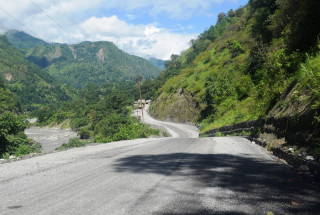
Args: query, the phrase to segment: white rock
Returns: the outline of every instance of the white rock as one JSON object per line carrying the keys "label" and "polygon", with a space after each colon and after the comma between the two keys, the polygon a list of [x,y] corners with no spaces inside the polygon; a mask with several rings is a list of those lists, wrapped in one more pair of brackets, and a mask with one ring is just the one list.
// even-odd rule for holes
{"label": "white rock", "polygon": [[12,155],[8,158],[10,159],[14,159],[17,158],[13,155]]}
{"label": "white rock", "polygon": [[314,161],[315,160],[313,156],[309,155],[308,157],[307,155],[305,159],[308,161]]}
{"label": "white rock", "polygon": [[288,151],[288,152],[293,153],[294,151],[294,149],[293,148],[289,148]]}
{"label": "white rock", "polygon": [[255,141],[252,141],[253,144],[255,144]]}

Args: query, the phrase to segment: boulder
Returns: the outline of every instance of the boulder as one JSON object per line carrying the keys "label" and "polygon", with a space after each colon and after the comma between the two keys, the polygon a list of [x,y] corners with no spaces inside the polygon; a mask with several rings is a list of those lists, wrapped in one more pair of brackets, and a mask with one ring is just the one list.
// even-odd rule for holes
{"label": "boulder", "polygon": [[299,172],[308,172],[309,171],[309,167],[305,165],[300,165],[298,169]]}
{"label": "boulder", "polygon": [[310,156],[306,156],[305,159],[308,161],[314,161],[315,160],[313,156],[309,155]]}

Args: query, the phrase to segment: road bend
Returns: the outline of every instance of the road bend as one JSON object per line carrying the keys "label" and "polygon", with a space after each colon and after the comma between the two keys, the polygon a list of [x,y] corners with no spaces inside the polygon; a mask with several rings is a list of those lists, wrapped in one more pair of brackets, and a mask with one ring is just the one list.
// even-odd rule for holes
{"label": "road bend", "polygon": [[[300,176],[260,147],[242,137],[202,138],[197,138],[198,134],[195,127],[178,124],[161,122],[161,126],[167,127],[172,134],[172,138],[162,138],[140,139],[129,141],[123,141],[84,147],[45,155],[0,165],[0,191],[1,195],[0,208],[0,215],[21,214],[25,215],[46,214],[96,214],[100,215],[113,214],[153,214],[157,215],[170,214],[232,214],[236,215],[247,214],[266,214],[270,211],[274,214],[319,214],[320,203],[319,188],[312,178]],[[154,123],[159,125],[158,121]]]}

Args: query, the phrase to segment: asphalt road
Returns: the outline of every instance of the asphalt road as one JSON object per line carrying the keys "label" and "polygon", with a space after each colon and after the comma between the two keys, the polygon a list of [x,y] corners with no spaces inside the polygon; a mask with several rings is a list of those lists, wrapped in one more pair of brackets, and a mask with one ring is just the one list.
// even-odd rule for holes
{"label": "asphalt road", "polygon": [[[209,138],[171,137],[173,138],[143,139],[92,146],[54,153],[15,162],[0,164],[0,214],[21,214],[25,215],[44,214],[99,214],[103,215],[110,214],[221,214],[266,214],[270,212],[277,214],[320,214],[320,197],[317,183],[312,183],[312,178],[300,177],[297,173],[290,171],[289,167],[277,160],[260,147],[243,138],[237,137]],[[194,135],[193,127],[169,123],[169,129],[174,130],[176,136]]]}

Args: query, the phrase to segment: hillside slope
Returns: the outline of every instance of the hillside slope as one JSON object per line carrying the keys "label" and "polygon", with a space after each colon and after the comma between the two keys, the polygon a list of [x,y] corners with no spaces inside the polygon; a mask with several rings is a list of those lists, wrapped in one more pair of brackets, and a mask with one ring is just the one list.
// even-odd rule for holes
{"label": "hillside slope", "polygon": [[7,85],[9,90],[17,95],[22,105],[23,110],[31,110],[36,107],[42,104],[47,104],[51,102],[59,102],[64,101],[69,99],[65,89],[61,86],[57,85],[53,77],[39,67],[34,64],[30,63],[16,48],[11,45],[5,36],[0,36],[0,75],[3,80]]}
{"label": "hillside slope", "polygon": [[41,46],[47,45],[49,44],[40,39],[36,38],[21,31],[14,30],[10,30],[6,32],[5,35],[11,44],[15,47],[19,49],[26,49]]}
{"label": "hillside slope", "polygon": [[[292,84],[300,82],[307,77],[301,78],[301,63],[305,62],[306,51],[312,55],[317,55],[317,35],[320,31],[319,26],[319,15],[316,10],[320,8],[318,1],[310,0],[304,2],[278,1],[263,1],[251,0],[247,6],[236,11],[231,10],[226,14],[220,13],[217,24],[200,35],[197,40],[191,41],[191,47],[180,56],[172,56],[172,60],[167,65],[167,69],[155,83],[164,83],[157,92],[155,101],[150,109],[152,114],[158,118],[183,122],[189,121],[201,123],[203,130],[268,116],[268,112],[273,106],[281,101],[282,96]],[[311,91],[306,86],[302,91]],[[301,16],[302,13],[309,16]]]}
{"label": "hillside slope", "polygon": [[[107,83],[118,83],[135,80],[135,78],[139,75],[145,78],[154,78],[158,76],[161,70],[159,67],[142,58],[128,54],[118,48],[112,42],[81,42],[83,43],[73,45],[61,44],[45,44],[28,48],[17,46],[29,61],[30,61],[45,69],[50,74],[63,84],[67,84],[77,88],[83,88],[90,84],[101,85]],[[11,34],[11,44],[17,44],[19,36]],[[26,44],[37,39],[30,36],[25,41]]]}
{"label": "hillside slope", "polygon": [[276,151],[283,150],[282,155],[291,147],[295,153],[296,159],[302,159],[304,155],[314,155],[316,160],[320,158],[320,38],[320,2],[315,0],[300,1],[296,0],[250,0],[248,5],[235,11],[230,10],[227,14],[219,14],[217,24],[212,26],[195,40],[191,42],[191,47],[180,56],[173,55],[171,61],[166,64],[166,70],[151,85],[158,87],[154,97],[154,101],[150,108],[151,114],[157,118],[180,122],[193,122],[198,124],[202,134],[211,136],[229,134],[244,134],[259,137],[259,141],[267,141],[268,148]]}
{"label": "hillside slope", "polygon": [[12,112],[15,113],[20,113],[21,111],[21,109],[19,99],[17,95],[13,93],[8,89],[1,76],[0,77],[0,114],[1,114],[6,111]]}

